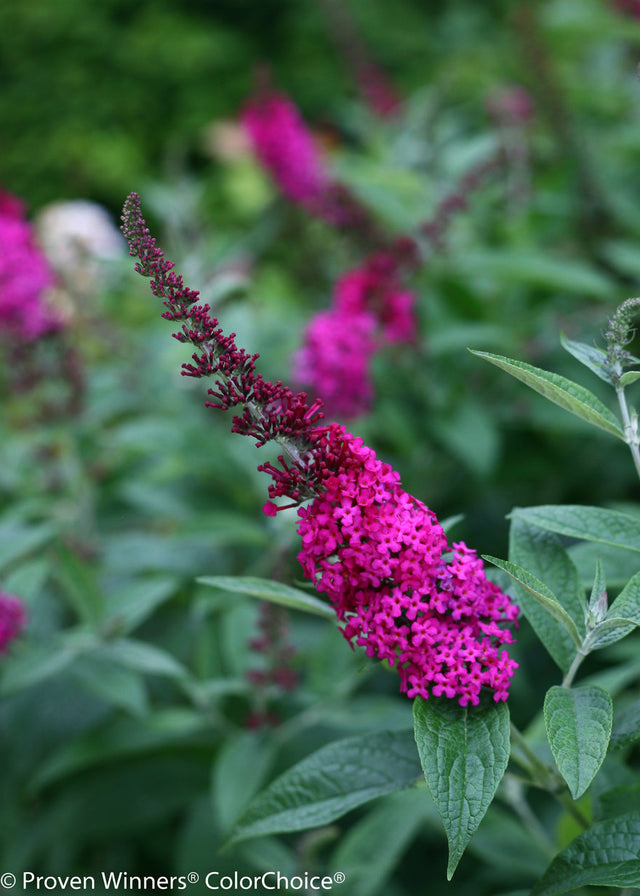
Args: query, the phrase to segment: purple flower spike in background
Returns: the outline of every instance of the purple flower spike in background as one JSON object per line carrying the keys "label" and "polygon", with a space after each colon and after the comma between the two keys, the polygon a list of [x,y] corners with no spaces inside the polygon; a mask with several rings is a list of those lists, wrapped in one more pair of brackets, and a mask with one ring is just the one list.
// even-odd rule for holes
{"label": "purple flower spike in background", "polygon": [[0,255],[0,330],[21,341],[30,342],[60,327],[63,323],[60,317],[47,303],[45,294],[55,286],[55,276],[43,253],[36,243],[32,226],[25,218],[21,201],[10,194],[0,191],[0,244],[2,248]]}
{"label": "purple flower spike in background", "polygon": [[312,134],[308,129],[293,102],[283,94],[274,92],[267,88],[263,88],[247,105],[242,116],[242,121],[250,137],[257,156],[263,166],[271,175],[284,194],[292,200],[312,210],[317,209],[323,194],[329,184],[329,178],[322,161],[319,149]]}
{"label": "purple flower spike in background", "polygon": [[25,626],[27,621],[26,609],[22,601],[17,597],[13,595],[5,593],[0,590],[0,654],[6,652],[11,642],[17,638],[21,633]]}

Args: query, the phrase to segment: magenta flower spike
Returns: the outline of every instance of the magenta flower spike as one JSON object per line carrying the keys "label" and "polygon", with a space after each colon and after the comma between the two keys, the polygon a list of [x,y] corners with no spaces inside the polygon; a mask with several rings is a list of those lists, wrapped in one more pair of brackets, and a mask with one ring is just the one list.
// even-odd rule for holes
{"label": "magenta flower spike", "polygon": [[312,210],[317,210],[322,197],[329,184],[329,179],[313,136],[305,124],[296,106],[288,97],[265,88],[248,103],[242,115],[242,121],[251,139],[257,157],[285,195]]}
{"label": "magenta flower spike", "polygon": [[136,270],[151,279],[151,291],[165,302],[164,318],[182,325],[174,337],[197,348],[190,363],[183,364],[182,375],[214,378],[209,407],[242,410],[233,417],[232,431],[253,437],[258,447],[274,440],[282,449],[278,466],[267,462],[258,467],[272,476],[265,513],[272,516],[283,508],[274,502],[284,496],[298,511],[302,548],[298,556],[303,572],[318,592],[326,594],[334,608],[346,640],[364,647],[368,655],[386,661],[399,672],[401,690],[410,697],[435,695],[456,698],[461,705],[478,704],[482,686],[492,690],[495,701],[507,700],[510,680],[517,666],[504,647],[514,641],[508,623],[516,623],[518,610],[506,594],[486,578],[482,562],[464,543],[450,545],[433,511],[403,489],[397,472],[377,458],[375,452],[337,423],[320,426],[322,402],[307,403],[305,393],[295,393],[281,383],[266,382],[256,370],[257,355],[249,355],[235,344],[235,334],[226,337],[207,305],[198,304],[198,293],[187,288],[151,237],[141,213],[139,196],[133,192],[125,203],[122,228],[130,246],[130,254],[137,257]]}
{"label": "magenta flower spike", "polygon": [[9,645],[13,641],[22,633],[27,621],[27,616],[25,607],[22,601],[17,596],[0,591],[0,654],[5,653],[8,649]]}

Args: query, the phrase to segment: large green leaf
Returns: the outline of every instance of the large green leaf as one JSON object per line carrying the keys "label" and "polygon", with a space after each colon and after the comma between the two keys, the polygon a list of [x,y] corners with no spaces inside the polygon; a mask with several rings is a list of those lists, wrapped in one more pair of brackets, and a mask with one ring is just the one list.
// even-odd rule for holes
{"label": "large green leaf", "polygon": [[276,581],[254,577],[215,576],[198,578],[200,584],[224,590],[243,594],[328,618],[335,620],[335,612],[328,604],[301,590]]}
{"label": "large green leaf", "polygon": [[410,732],[381,732],[338,740],[327,745],[286,771],[255,799],[240,819],[233,833],[232,842],[262,835],[302,830],[327,824],[354,808],[375,798],[414,785],[421,775],[420,764]]}
{"label": "large green leaf", "polygon": [[[509,538],[509,560],[525,569],[547,586],[557,602],[567,611],[581,634],[584,629],[584,609],[582,591],[577,569],[569,557],[558,536],[531,525],[515,516],[511,522]],[[576,654],[576,644],[564,625],[550,609],[528,590],[524,585],[517,583],[516,588],[518,603],[544,646],[563,672],[567,672]]]}
{"label": "large green leaf", "polygon": [[578,837],[557,855],[543,876],[531,892],[531,896],[558,896],[580,887],[589,886],[640,887],[640,812],[635,811],[598,822]]}
{"label": "large green leaf", "polygon": [[485,359],[504,370],[549,400],[591,424],[624,441],[624,433],[615,415],[590,391],[578,384],[564,377],[513,359],[490,353],[471,350],[473,354]]}
{"label": "large green leaf", "polygon": [[465,849],[489,807],[506,769],[510,752],[510,729],[509,712],[505,703],[496,704],[484,699],[478,707],[462,707],[452,700],[432,698],[427,701],[417,698],[414,702],[414,732],[425,777],[435,804],[443,821],[449,845],[447,876],[450,880]]}
{"label": "large green leaf", "polygon": [[557,765],[571,792],[573,799],[578,799],[588,788],[599,769],[606,754],[612,727],[613,706],[611,698],[603,689],[596,687],[567,688],[554,686],[546,694],[544,705],[544,715],[548,739]]}
{"label": "large green leaf", "polygon": [[538,527],[564,536],[601,543],[634,551],[640,552],[640,518],[623,512],[584,505],[541,505],[527,508],[517,508],[510,514]]}

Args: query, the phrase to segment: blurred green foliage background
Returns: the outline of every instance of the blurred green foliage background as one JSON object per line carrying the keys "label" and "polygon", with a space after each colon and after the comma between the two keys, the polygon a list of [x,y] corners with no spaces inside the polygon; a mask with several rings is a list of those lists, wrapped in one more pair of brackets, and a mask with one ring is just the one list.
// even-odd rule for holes
{"label": "blurred green foliage background", "polygon": [[[454,534],[482,552],[506,556],[509,510],[515,505],[568,502],[626,505],[639,499],[635,473],[621,446],[599,436],[467,353],[467,347],[495,351],[584,380],[575,362],[560,350],[559,335],[596,342],[614,306],[637,292],[640,273],[640,87],[636,79],[640,23],[603,0],[549,0],[543,3],[397,0],[344,0],[350,23],[406,102],[398,119],[380,122],[365,108],[346,55],[332,34],[331,0],[65,0],[16,0],[0,5],[0,185],[27,200],[32,214],[53,200],[81,197],[103,203],[116,219],[127,192],[137,190],[160,241],[189,284],[214,302],[224,328],[260,357],[266,377],[285,380],[310,314],[327,306],[335,278],[361,259],[361,246],[284,201],[252,158],[221,152],[214,126],[235,119],[265,65],[327,146],[330,166],[392,234],[413,232],[465,173],[509,137],[488,110],[487,100],[517,83],[531,95],[532,117],[518,132],[519,162],[481,186],[448,231],[446,252],[432,254],[414,279],[420,328],[416,346],[385,350],[375,360],[376,399],[372,413],[351,426],[401,472],[404,487],[445,517],[464,514]],[[252,575],[292,582],[300,578],[294,516],[262,517],[267,481],[254,467],[267,458],[229,431],[229,419],[203,407],[204,389],[177,376],[185,354],[126,258],[91,296],[71,295],[72,318],[58,345],[38,347],[28,364],[47,374],[25,391],[5,362],[0,375],[0,585],[28,601],[28,634],[1,662],[0,864],[9,871],[32,867],[42,873],[94,873],[105,867],[152,873],[241,868],[354,868],[358,896],[434,896],[446,892],[444,840],[426,800],[419,810],[395,796],[311,836],[259,840],[221,855],[217,851],[251,796],[277,773],[336,736],[410,726],[410,702],[397,695],[395,677],[352,653],[331,624],[293,614],[289,624],[300,688],[255,694],[246,677],[257,661],[249,643],[259,625],[256,602],[195,584],[200,575]],[[544,858],[528,848],[527,833],[503,806],[493,809],[454,880],[454,893],[479,895],[528,888],[544,868]],[[519,724],[530,723],[557,671],[523,622],[511,708]],[[574,835],[569,821],[541,799],[535,809],[559,843]],[[75,351],[81,375],[78,407],[65,406],[65,365]],[[279,714],[282,726],[248,733],[247,717],[266,706]],[[388,818],[397,819],[398,839],[368,868],[366,843],[387,841]],[[621,652],[592,662],[589,671],[634,660]]]}

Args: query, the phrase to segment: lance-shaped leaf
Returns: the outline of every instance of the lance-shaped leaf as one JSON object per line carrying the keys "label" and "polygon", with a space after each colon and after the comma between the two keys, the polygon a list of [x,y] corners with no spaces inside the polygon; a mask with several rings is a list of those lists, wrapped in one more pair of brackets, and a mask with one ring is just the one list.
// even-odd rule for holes
{"label": "lance-shaped leaf", "polygon": [[526,508],[515,508],[510,517],[517,517],[537,527],[569,537],[606,544],[634,551],[640,552],[640,518],[623,512],[584,505],[542,505]]}
{"label": "lance-shaped leaf", "polygon": [[254,577],[215,576],[196,579],[201,584],[227,591],[244,594],[253,597],[335,620],[335,613],[330,605],[301,590],[276,581]]}
{"label": "lance-shaped leaf", "polygon": [[586,885],[621,887],[640,887],[640,812],[634,811],[598,822],[579,836],[557,855],[543,876],[531,892],[531,896],[557,896]]}
{"label": "lance-shaped leaf", "polygon": [[607,692],[600,688],[591,686],[571,689],[554,685],[546,694],[544,705],[544,716],[548,739],[557,765],[570,790],[573,800],[578,799],[590,785],[605,757],[612,729],[613,707],[611,698]]}
{"label": "lance-shaped leaf", "polygon": [[[529,524],[515,516],[511,522],[509,538],[509,560],[525,569],[545,584],[574,621],[581,634],[584,628],[584,601],[582,588],[577,571],[559,537]],[[567,672],[576,655],[576,645],[562,623],[535,597],[521,585],[516,585],[517,602],[543,644],[563,672]]]}
{"label": "lance-shaped leaf", "polygon": [[579,361],[587,367],[601,379],[610,384],[614,381],[606,368],[608,354],[602,349],[597,348],[596,346],[574,341],[567,338],[561,333],[561,343],[564,348]]}
{"label": "lance-shaped leaf", "polygon": [[354,808],[379,796],[413,786],[420,777],[420,766],[415,746],[408,731],[400,732],[382,732],[343,739],[329,744],[309,756],[285,772],[254,800],[237,823],[231,842],[271,834],[302,830],[327,824]]}
{"label": "lance-shaped leaf", "polygon": [[414,729],[416,741],[427,784],[444,825],[449,845],[447,876],[450,880],[465,849],[490,805],[507,766],[510,750],[510,729],[509,712],[505,703],[496,704],[484,699],[478,707],[463,707],[448,699],[430,698],[427,702],[417,697],[414,703]]}
{"label": "lance-shaped leaf", "polygon": [[590,649],[600,649],[623,638],[637,627],[640,623],[640,573],[636,573],[628,582],[610,607],[606,617],[603,622],[596,626],[588,638],[588,645]]}
{"label": "lance-shaped leaf", "polygon": [[591,391],[564,377],[527,364],[523,362],[486,352],[472,351],[477,356],[485,359],[504,370],[549,400],[589,423],[624,441],[624,433],[616,417]]}
{"label": "lance-shaped leaf", "polygon": [[562,606],[553,592],[542,582],[527,570],[516,564],[484,554],[482,558],[503,570],[509,575],[545,608],[564,628],[577,648],[582,647],[582,639],[575,622]]}

